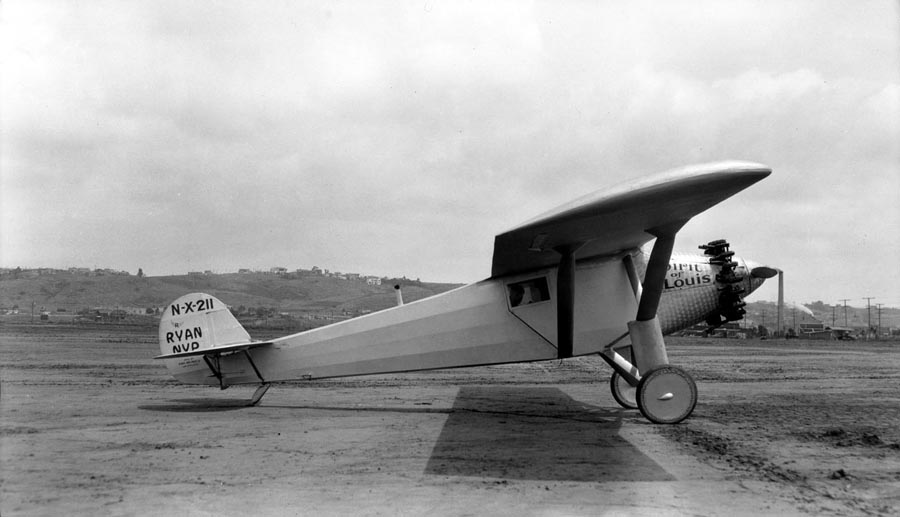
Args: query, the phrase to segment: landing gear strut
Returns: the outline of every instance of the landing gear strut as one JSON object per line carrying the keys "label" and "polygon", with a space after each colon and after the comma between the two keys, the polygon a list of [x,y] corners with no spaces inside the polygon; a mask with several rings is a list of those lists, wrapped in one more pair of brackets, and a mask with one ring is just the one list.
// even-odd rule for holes
{"label": "landing gear strut", "polygon": [[662,424],[675,424],[687,418],[695,408],[697,397],[697,388],[690,376],[681,369],[668,364],[668,359],[657,311],[674,242],[675,235],[683,223],[677,223],[668,226],[646,230],[656,238],[647,266],[642,285],[639,280],[630,255],[624,257],[624,265],[638,302],[638,308],[635,320],[628,323],[628,333],[619,339],[630,336],[632,362],[612,351],[613,342],[600,355],[616,370],[610,382],[612,394],[618,403],[627,409],[637,406],[643,416],[652,422]]}

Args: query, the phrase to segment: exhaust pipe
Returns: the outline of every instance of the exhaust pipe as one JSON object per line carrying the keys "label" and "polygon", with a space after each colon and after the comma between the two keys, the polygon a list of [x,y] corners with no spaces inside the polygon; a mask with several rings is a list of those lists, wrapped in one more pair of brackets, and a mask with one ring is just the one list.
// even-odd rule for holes
{"label": "exhaust pipe", "polygon": [[777,313],[777,327],[776,336],[780,337],[784,337],[783,321],[784,301],[783,271],[778,269],[778,290]]}
{"label": "exhaust pipe", "polygon": [[399,307],[405,303],[403,301],[401,289],[399,284],[394,285],[394,286],[396,297],[396,302]]}

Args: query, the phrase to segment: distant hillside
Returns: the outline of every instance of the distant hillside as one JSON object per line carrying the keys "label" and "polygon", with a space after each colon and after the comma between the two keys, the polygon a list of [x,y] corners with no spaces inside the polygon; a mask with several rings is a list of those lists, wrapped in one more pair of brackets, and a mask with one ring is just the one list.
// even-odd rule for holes
{"label": "distant hillside", "polygon": [[429,283],[403,279],[385,279],[382,285],[369,285],[363,280],[350,280],[321,276],[276,275],[259,273],[241,274],[216,274],[145,277],[121,275],[90,276],[67,272],[18,279],[6,274],[0,280],[0,307],[7,309],[17,305],[21,310],[30,310],[32,303],[51,312],[75,312],[87,308],[151,308],[162,307],[181,296],[193,292],[204,292],[213,295],[232,307],[242,306],[249,308],[266,307],[285,312],[310,312],[333,311],[356,313],[383,309],[395,305],[394,283],[401,284],[404,301],[413,301],[449,290],[457,284]]}
{"label": "distant hillside", "polygon": [[[0,275],[0,309],[10,309],[17,306],[21,313],[30,313],[33,303],[37,311],[74,314],[85,310],[123,308],[133,314],[135,310],[161,308],[184,294],[199,292],[212,294],[248,318],[254,315],[280,313],[311,316],[321,315],[347,317],[384,309],[395,305],[394,283],[401,283],[404,300],[409,302],[437,294],[459,286],[455,284],[431,283],[405,279],[384,279],[382,285],[370,285],[364,280],[313,275],[249,273],[245,274],[206,274],[152,277],[141,277],[124,274],[108,274],[96,276],[64,271],[57,271],[45,274],[35,274],[25,277],[8,274]],[[814,314],[809,316],[802,310],[787,306],[784,313],[784,324],[789,327],[815,321],[831,325],[844,326],[844,308],[816,302],[804,306]],[[747,304],[746,324],[774,327],[778,315],[775,302],[760,301]],[[865,329],[868,319],[867,308],[847,307],[847,326]],[[881,324],[883,328],[900,328],[900,309],[881,309]],[[877,311],[874,306],[871,311],[872,325],[877,325]]]}

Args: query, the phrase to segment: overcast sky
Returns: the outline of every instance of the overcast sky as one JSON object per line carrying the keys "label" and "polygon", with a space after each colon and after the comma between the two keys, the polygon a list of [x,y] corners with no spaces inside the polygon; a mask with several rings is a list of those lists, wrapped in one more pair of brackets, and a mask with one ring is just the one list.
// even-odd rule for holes
{"label": "overcast sky", "polygon": [[[741,256],[784,269],[788,300],[865,305],[864,295],[888,306],[900,306],[900,13],[893,1],[669,1],[473,2],[449,1],[195,2],[173,1],[55,2],[7,0],[0,5],[2,49],[2,140],[0,144],[0,267],[111,267],[154,275],[281,266],[462,282],[489,277],[494,235],[555,206],[605,186],[687,164],[728,159],[759,161],[774,168],[771,177],[693,219],[678,236],[677,249],[689,251],[712,239],[726,237]],[[775,300],[775,281],[750,299]]]}

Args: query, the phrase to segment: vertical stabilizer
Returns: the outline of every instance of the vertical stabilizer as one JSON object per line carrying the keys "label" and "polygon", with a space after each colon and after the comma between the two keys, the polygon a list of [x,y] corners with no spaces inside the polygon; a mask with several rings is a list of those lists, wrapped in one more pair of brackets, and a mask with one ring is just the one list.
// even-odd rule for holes
{"label": "vertical stabilizer", "polygon": [[160,352],[165,355],[199,351],[237,343],[246,343],[250,341],[250,336],[233,315],[225,304],[211,295],[200,293],[192,293],[179,298],[167,306],[160,322],[159,331]]}

